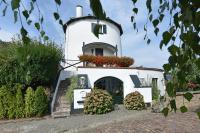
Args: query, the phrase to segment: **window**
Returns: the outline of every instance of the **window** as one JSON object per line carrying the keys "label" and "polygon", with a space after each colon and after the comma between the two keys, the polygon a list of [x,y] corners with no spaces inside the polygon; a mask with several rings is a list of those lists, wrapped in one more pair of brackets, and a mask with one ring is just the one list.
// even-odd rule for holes
{"label": "window", "polygon": [[103,49],[101,48],[95,48],[95,55],[98,56],[103,56]]}
{"label": "window", "polygon": [[97,26],[99,26],[99,34],[106,34],[107,33],[107,29],[106,25],[97,24],[96,23],[92,23],[92,32],[94,32],[95,26],[99,25]]}

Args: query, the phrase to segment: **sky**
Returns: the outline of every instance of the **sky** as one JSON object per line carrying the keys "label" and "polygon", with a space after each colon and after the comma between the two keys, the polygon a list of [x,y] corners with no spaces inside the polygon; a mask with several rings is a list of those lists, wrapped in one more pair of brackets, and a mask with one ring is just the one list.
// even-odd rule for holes
{"label": "sky", "polygon": [[[148,27],[149,30],[148,35],[151,40],[151,44],[147,45],[144,39],[145,32],[143,30],[144,25],[147,19],[147,14],[145,2],[144,0],[140,0],[136,5],[139,9],[136,19],[137,24],[138,28],[138,32],[135,31],[131,22],[131,20],[133,5],[131,0],[101,0],[103,7],[106,12],[107,16],[118,23],[122,25],[123,31],[124,32],[121,38],[123,52],[123,56],[127,56],[132,57],[135,61],[134,66],[138,66],[158,68],[162,68],[163,64],[167,63],[169,55],[166,48],[160,50],[159,46],[162,34],[155,36],[153,30],[153,26],[149,24]],[[38,2],[39,7],[44,17],[44,23],[43,27],[50,39],[57,43],[59,46],[64,47],[64,34],[60,25],[55,20],[52,13],[56,11],[56,7],[54,1],[55,0],[43,0]],[[7,10],[7,13],[5,17],[2,17],[2,4],[0,7],[0,39],[4,41],[11,41],[13,37],[16,37],[20,29],[20,25],[19,21],[15,24],[13,16],[10,6]],[[84,15],[92,14],[89,4],[89,0],[63,0],[62,5],[58,8],[61,16],[64,22],[67,22],[70,18],[75,16],[75,9],[76,5],[82,5],[83,9]],[[29,31],[29,35],[33,38],[38,38],[38,31],[33,26],[27,26],[24,22],[24,25],[27,29]],[[164,19],[164,23],[159,26],[161,32],[166,30],[168,18]],[[36,8],[31,17],[32,20],[37,21],[38,15]],[[24,6],[30,8],[28,0],[23,0]],[[155,15],[156,17],[156,11],[154,11]],[[157,6],[155,2],[155,6]]]}

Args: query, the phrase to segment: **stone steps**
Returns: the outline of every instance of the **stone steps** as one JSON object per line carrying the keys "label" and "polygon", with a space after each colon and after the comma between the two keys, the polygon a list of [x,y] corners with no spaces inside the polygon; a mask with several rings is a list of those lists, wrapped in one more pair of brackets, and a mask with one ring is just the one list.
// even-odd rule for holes
{"label": "stone steps", "polygon": [[68,79],[61,81],[59,86],[57,95],[55,104],[54,109],[52,115],[53,118],[57,118],[66,117],[70,115],[71,108],[71,104],[67,101],[66,97],[66,93],[67,89],[70,84],[70,80]]}

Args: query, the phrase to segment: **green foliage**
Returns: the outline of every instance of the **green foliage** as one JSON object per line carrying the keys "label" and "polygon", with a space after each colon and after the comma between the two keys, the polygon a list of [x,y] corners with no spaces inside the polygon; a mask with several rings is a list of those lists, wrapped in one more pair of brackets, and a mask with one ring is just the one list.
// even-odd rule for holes
{"label": "green foliage", "polygon": [[71,103],[73,100],[74,89],[76,89],[78,85],[77,82],[78,84],[78,77],[74,76],[70,78],[70,84],[67,89],[66,96],[67,101],[69,101]]}
{"label": "green foliage", "polygon": [[136,91],[137,92],[133,92],[127,95],[124,100],[124,104],[126,108],[126,109],[131,110],[141,110],[145,108],[144,100],[142,95],[138,92]]}
{"label": "green foliage", "polygon": [[16,118],[23,118],[25,115],[24,108],[25,110],[24,100],[22,92],[22,87],[23,89],[22,85],[17,85],[16,100],[16,107],[15,105],[16,113]]}
{"label": "green foliage", "polygon": [[45,90],[44,88],[40,86],[39,88],[38,86],[35,92],[35,98],[34,102],[35,114],[38,116],[42,116],[46,114],[48,110],[48,101],[46,93],[45,95]]}
{"label": "green foliage", "polygon": [[0,119],[4,119],[7,118],[8,114],[9,102],[8,96],[8,92],[6,88],[6,86],[2,86],[0,89]]}
{"label": "green foliage", "polygon": [[58,66],[60,61],[62,58],[62,54],[61,50],[54,45],[55,44],[50,43],[46,45],[40,44],[39,42],[33,41],[32,42],[28,44],[24,44],[18,43],[16,42],[11,45],[0,50],[0,86],[3,85],[19,83],[24,85],[27,86],[35,87],[40,85],[44,85],[50,86],[55,77],[58,70]]}
{"label": "green foliage", "polygon": [[11,119],[15,118],[15,98],[13,94],[5,87],[7,86],[2,86],[0,89],[0,119],[4,119],[8,118]]}
{"label": "green foliage", "polygon": [[154,100],[158,100],[160,95],[160,91],[157,86],[157,84],[156,86],[153,82],[152,87],[152,99]]}
{"label": "green foliage", "polygon": [[34,90],[30,87],[28,88],[27,88],[25,96],[25,113],[26,117],[31,117],[35,115],[35,106],[34,108],[35,100],[35,95]]}
{"label": "green foliage", "polygon": [[84,104],[84,113],[89,114],[104,114],[109,112],[113,110],[113,101],[112,97],[107,91],[99,89],[92,89],[91,93],[88,93],[85,99]]}

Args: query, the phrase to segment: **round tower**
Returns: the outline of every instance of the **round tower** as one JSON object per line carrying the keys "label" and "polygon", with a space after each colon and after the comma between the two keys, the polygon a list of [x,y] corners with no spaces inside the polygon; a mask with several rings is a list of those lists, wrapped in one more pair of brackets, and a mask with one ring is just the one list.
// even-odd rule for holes
{"label": "round tower", "polygon": [[[83,16],[83,10],[82,6],[77,6],[76,9],[76,16],[75,18],[71,18],[65,25],[66,38],[65,51],[65,59],[67,63],[66,65],[73,64],[77,62],[78,62],[78,56],[85,54],[99,56],[122,56],[121,36],[123,32],[121,25],[112,20],[108,18],[104,20],[98,20],[96,17],[88,15],[89,16]],[[99,38],[96,37],[93,32],[94,28],[96,25],[100,25],[99,32]]]}

